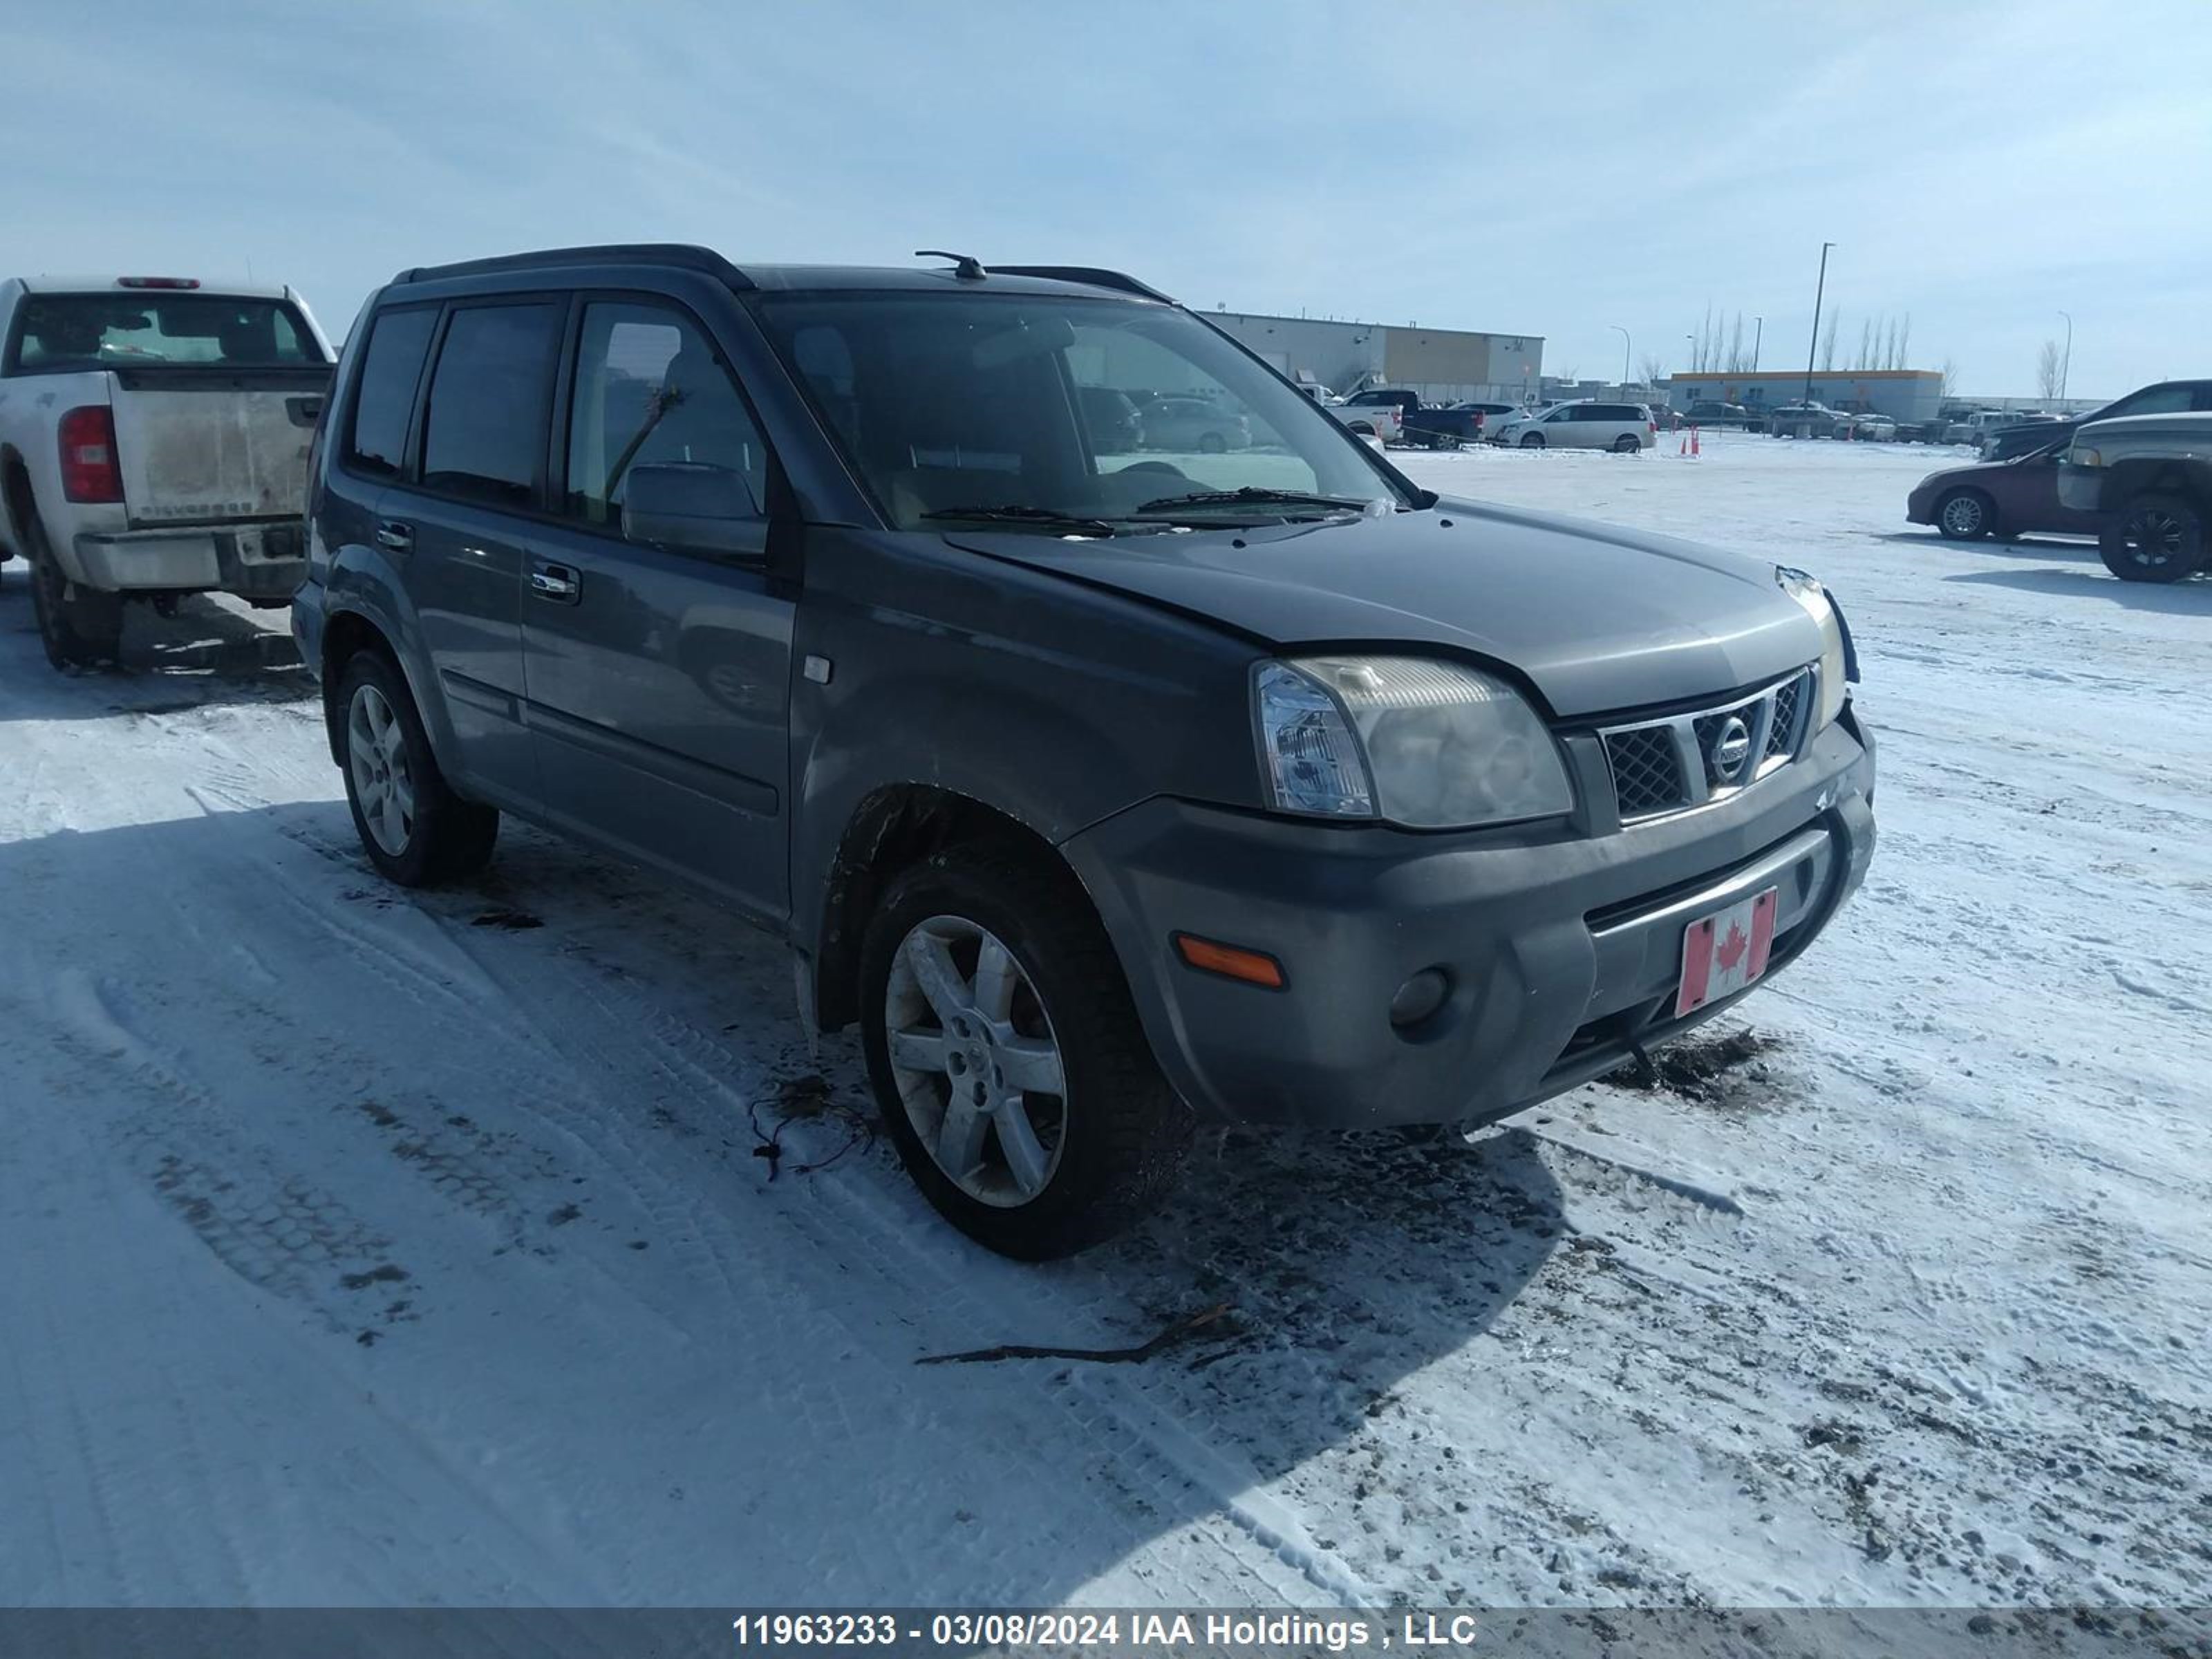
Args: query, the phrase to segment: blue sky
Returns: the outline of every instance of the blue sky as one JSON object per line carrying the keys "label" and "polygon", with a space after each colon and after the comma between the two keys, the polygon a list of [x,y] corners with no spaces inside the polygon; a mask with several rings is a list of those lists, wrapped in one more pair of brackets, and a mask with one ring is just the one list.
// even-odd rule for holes
{"label": "blue sky", "polygon": [[1910,315],[1915,364],[1956,363],[1964,392],[2031,394],[2039,347],[2073,314],[2075,396],[2212,368],[2212,3],[1855,5],[1639,0],[1530,4],[944,0],[940,4],[571,4],[561,0],[270,5],[114,0],[95,9],[7,0],[0,272],[114,269],[289,280],[340,336],[368,290],[401,266],[564,242],[649,239],[708,241],[738,259],[899,262],[917,246],[952,246],[992,258],[1119,264],[1194,304],[1544,334],[1549,372],[1618,373],[1623,327],[1670,368],[1711,306],[1765,317],[1765,367],[1803,362],[1820,241],[1847,356],[1865,316]]}

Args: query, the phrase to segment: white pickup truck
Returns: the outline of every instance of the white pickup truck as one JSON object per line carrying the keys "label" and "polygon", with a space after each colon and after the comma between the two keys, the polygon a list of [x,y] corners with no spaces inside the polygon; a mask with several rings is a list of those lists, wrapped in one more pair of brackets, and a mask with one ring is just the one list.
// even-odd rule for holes
{"label": "white pickup truck", "polygon": [[85,667],[117,658],[125,598],[144,598],[166,609],[181,593],[222,591],[270,608],[286,604],[307,570],[302,518],[308,451],[331,372],[332,352],[303,301],[289,288],[204,285],[196,279],[169,277],[36,278],[0,281],[0,556],[25,559],[45,649],[57,668]]}
{"label": "white pickup truck", "polygon": [[1348,427],[1354,434],[1371,437],[1386,445],[1402,441],[1405,435],[1401,410],[1393,402],[1358,402],[1348,398],[1322,404],[1328,413]]}

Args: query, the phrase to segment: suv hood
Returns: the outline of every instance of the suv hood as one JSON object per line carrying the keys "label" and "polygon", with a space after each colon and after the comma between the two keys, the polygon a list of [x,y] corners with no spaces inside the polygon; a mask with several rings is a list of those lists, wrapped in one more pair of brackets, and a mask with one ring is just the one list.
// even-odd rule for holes
{"label": "suv hood", "polygon": [[1771,564],[1607,526],[1449,501],[1431,509],[1328,523],[1085,541],[1018,534],[962,532],[946,539],[970,550],[1133,596],[1224,626],[1275,648],[1304,646],[1431,647],[1474,655],[1520,672],[1557,716],[1569,717],[1713,696],[1778,678],[1819,658],[1819,625],[1775,584]]}

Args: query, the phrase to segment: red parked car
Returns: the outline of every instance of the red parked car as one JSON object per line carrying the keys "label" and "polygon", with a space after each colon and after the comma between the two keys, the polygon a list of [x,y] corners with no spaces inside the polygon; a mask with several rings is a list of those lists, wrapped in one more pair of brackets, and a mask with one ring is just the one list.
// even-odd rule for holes
{"label": "red parked car", "polygon": [[2057,489],[2058,460],[2068,445],[2065,440],[2005,461],[1984,462],[1940,471],[1926,477],[1909,495],[1907,521],[1934,526],[1948,538],[1972,539],[1991,535],[2005,538],[2037,532],[2096,536],[2103,527],[2100,515],[2066,507],[2059,498]]}

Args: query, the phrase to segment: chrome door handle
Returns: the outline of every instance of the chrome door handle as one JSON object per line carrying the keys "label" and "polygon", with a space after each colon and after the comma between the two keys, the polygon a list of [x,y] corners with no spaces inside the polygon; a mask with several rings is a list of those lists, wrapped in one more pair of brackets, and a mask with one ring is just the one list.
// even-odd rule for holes
{"label": "chrome door handle", "polygon": [[530,574],[530,584],[533,592],[543,598],[573,603],[580,594],[580,580],[575,571],[569,568],[557,565],[534,566]]}
{"label": "chrome door handle", "polygon": [[376,538],[379,544],[390,550],[404,552],[412,550],[413,527],[404,521],[383,520],[377,526]]}

